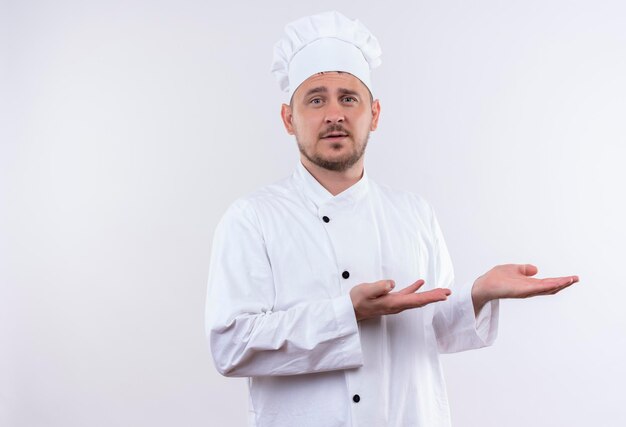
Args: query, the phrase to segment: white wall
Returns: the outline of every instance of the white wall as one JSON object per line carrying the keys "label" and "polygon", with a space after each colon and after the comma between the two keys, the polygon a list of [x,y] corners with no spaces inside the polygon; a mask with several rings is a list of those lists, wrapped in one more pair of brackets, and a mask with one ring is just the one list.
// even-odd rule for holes
{"label": "white wall", "polygon": [[212,230],[232,199],[291,173],[297,159],[295,143],[282,129],[278,113],[283,97],[269,72],[273,45],[286,23],[301,16],[335,8],[364,22],[381,40],[384,63],[373,76],[383,108],[380,126],[368,146],[367,169],[372,179],[422,194],[437,210],[461,282],[471,280],[499,262],[536,263],[542,276],[579,274],[581,283],[555,297],[503,302],[498,342],[491,348],[444,357],[455,426],[626,426],[621,388],[626,378],[624,291],[626,108],[626,9],[624,2],[563,0],[410,2],[293,2],[121,1],[6,1],[0,10],[0,404],[0,425],[13,427],[186,426],[244,426],[247,400],[244,380],[224,379],[214,371],[204,337],[203,314]]}

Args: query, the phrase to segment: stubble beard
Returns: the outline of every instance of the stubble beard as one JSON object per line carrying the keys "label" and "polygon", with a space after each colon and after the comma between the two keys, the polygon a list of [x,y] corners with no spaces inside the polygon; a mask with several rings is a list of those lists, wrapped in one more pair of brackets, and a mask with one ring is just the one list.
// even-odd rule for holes
{"label": "stubble beard", "polygon": [[[296,135],[296,139],[300,153],[308,160],[315,165],[324,169],[337,172],[343,172],[349,169],[363,157],[369,138],[369,132],[368,132],[362,145],[356,143],[353,150],[340,158],[330,159],[325,158],[316,153],[308,153]],[[338,142],[336,146],[340,146]]]}

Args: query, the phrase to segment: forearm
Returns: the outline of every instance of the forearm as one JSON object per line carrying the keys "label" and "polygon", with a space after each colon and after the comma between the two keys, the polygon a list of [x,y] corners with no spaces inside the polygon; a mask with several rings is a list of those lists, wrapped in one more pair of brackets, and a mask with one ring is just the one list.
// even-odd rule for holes
{"label": "forearm", "polygon": [[226,376],[260,376],[301,374],[351,368],[361,366],[362,359],[358,329],[350,299],[348,295],[331,299],[303,303],[282,311],[238,315],[224,321],[217,320],[209,331],[212,352],[216,367],[220,373]]}
{"label": "forearm", "polygon": [[446,302],[436,304],[433,320],[433,325],[437,338],[438,348],[441,353],[451,353],[484,347],[492,344],[497,334],[498,312],[498,303],[486,304],[480,313],[476,315],[473,303],[471,284],[467,284],[463,286],[455,286],[451,297]]}

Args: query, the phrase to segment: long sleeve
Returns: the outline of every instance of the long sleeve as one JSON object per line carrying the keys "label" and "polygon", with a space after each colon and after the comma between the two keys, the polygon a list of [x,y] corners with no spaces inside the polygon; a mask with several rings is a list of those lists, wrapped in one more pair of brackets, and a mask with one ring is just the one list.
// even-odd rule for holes
{"label": "long sleeve", "polygon": [[349,294],[327,299],[307,300],[281,310],[275,310],[276,295],[272,269],[260,223],[252,205],[241,199],[228,210],[217,227],[214,237],[209,276],[206,310],[206,330],[216,368],[222,374],[228,376],[265,376],[301,374],[351,368],[363,365],[358,329]]}
{"label": "long sleeve", "polygon": [[437,283],[436,287],[451,288],[452,294],[446,302],[435,304],[435,313],[433,319],[433,324],[437,339],[438,348],[441,353],[450,353],[479,348],[491,345],[496,338],[499,307],[497,299],[485,305],[476,317],[471,296],[472,282],[459,286],[455,286],[454,275],[452,263],[441,229],[434,213],[431,208],[431,222],[434,250],[431,267],[435,273]]}

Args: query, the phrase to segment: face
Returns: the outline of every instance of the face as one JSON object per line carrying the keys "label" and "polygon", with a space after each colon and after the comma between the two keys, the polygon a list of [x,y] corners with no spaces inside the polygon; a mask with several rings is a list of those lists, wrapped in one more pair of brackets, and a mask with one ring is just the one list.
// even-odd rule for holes
{"label": "face", "polygon": [[366,147],[370,131],[376,130],[380,108],[378,100],[372,101],[369,90],[359,79],[348,73],[334,72],[325,72],[313,75],[300,85],[293,95],[291,106],[283,104],[281,114],[286,128],[289,134],[295,135],[303,160],[330,171],[345,171],[361,161]]}

